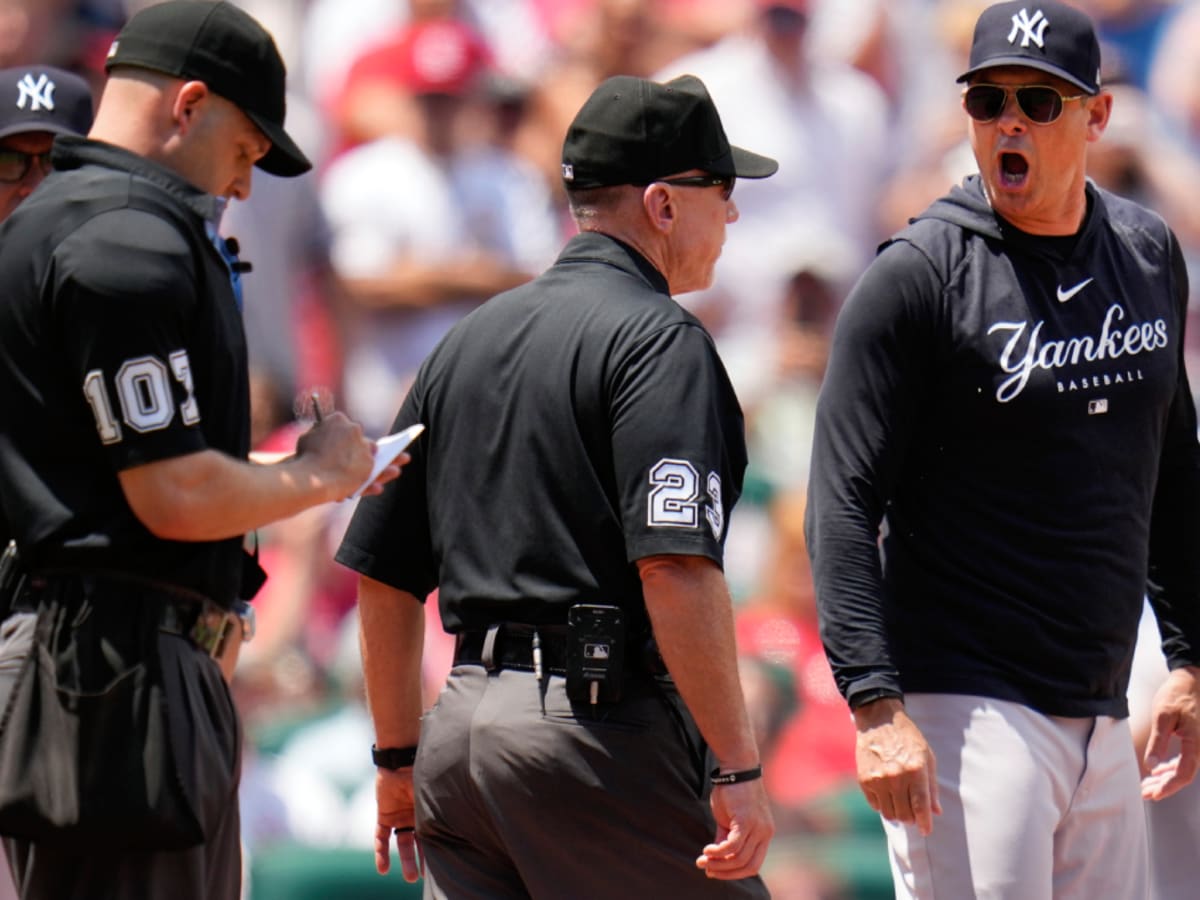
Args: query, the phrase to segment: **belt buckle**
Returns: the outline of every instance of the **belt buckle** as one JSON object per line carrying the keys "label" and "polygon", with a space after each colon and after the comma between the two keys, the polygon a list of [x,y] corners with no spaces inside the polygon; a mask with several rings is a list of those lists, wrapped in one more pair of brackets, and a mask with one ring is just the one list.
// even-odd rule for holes
{"label": "belt buckle", "polygon": [[233,613],[220,610],[206,603],[198,614],[195,622],[190,630],[189,637],[196,646],[211,657],[215,658],[219,656],[228,627],[229,621]]}

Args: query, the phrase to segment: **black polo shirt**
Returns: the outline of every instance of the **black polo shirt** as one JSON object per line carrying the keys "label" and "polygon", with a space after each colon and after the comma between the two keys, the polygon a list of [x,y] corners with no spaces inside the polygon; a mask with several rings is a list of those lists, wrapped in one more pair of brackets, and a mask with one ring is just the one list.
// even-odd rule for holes
{"label": "black polo shirt", "polygon": [[395,421],[395,430],[422,421],[428,428],[411,450],[413,460],[382,495],[361,501],[336,559],[371,578],[422,597],[438,586],[443,623],[451,632],[501,621],[565,623],[567,606],[581,602],[618,604],[636,625],[646,623],[636,559],[661,554],[699,555],[721,562],[729,515],[740,493],[746,460],[741,409],[710,337],[698,321],[671,298],[664,277],[633,249],[605,235],[587,232],[572,239],[554,265],[533,282],[492,299],[458,323],[424,363]]}
{"label": "black polo shirt", "polygon": [[9,523],[28,566],[111,570],[151,578],[199,591],[226,605],[238,594],[241,576],[241,540],[178,542],[157,539],[135,518],[120,489],[117,471],[211,447],[245,459],[250,441],[245,341],[227,266],[209,240],[208,230],[218,211],[217,201],[166,169],[119,148],[77,138],[59,138],[52,153],[55,170],[0,228],[0,491]]}

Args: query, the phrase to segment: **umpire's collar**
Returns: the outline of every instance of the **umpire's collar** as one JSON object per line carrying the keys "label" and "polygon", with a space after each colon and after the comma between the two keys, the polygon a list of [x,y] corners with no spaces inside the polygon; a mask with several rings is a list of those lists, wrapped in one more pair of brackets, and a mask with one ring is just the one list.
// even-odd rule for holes
{"label": "umpire's collar", "polygon": [[167,192],[206,221],[218,222],[222,208],[222,200],[196,187],[172,170],[118,146],[71,135],[56,137],[52,150],[52,162],[56,170],[69,170],[91,165],[127,172],[148,180]]}
{"label": "umpire's collar", "polygon": [[569,241],[557,259],[556,264],[587,261],[609,265],[631,274],[640,274],[652,289],[669,296],[670,292],[667,280],[644,256],[631,246],[611,236],[597,232],[581,232]]}

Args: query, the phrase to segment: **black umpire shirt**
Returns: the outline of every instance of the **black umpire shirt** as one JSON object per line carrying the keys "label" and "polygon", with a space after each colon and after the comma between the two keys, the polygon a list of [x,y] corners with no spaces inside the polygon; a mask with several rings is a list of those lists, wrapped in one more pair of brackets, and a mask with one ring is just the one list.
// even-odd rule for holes
{"label": "black umpire shirt", "polygon": [[209,239],[219,202],[168,170],[120,148],[76,138],[58,138],[51,158],[56,169],[0,229],[0,493],[23,559],[29,567],[108,570],[170,583],[202,593],[223,605],[231,604],[241,589],[241,538],[206,543],[165,541],[151,535],[130,510],[116,476],[120,470],[213,447],[244,460],[249,444],[248,379],[244,336],[227,266]]}
{"label": "black umpire shirt", "polygon": [[457,324],[424,363],[396,419],[395,430],[422,421],[428,428],[411,450],[413,460],[383,494],[362,500],[336,558],[360,573],[422,598],[437,586],[443,623],[449,632],[481,628],[500,620],[563,625],[569,605],[582,602],[620,604],[635,628],[647,626],[636,559],[661,554],[699,555],[721,562],[729,514],[740,494],[746,459],[741,410],[710,337],[697,320],[670,298],[665,278],[633,249],[603,234],[585,233],[572,238],[554,265],[534,281],[490,300]]}

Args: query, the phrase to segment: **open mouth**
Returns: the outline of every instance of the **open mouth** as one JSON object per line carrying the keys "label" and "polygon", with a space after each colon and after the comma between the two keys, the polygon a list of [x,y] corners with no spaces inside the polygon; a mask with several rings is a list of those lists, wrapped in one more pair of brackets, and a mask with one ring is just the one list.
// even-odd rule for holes
{"label": "open mouth", "polygon": [[1029,164],[1025,157],[1019,153],[1011,152],[1004,152],[1000,154],[999,163],[1000,180],[1002,185],[1009,188],[1019,188],[1025,183],[1029,170]]}

